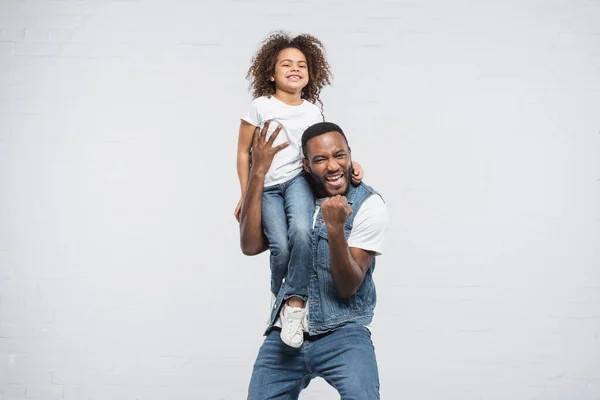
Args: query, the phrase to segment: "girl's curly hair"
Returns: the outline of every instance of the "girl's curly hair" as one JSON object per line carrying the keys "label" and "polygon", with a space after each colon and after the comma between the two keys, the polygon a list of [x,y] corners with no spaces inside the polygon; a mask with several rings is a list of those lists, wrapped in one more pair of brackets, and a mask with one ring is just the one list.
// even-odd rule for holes
{"label": "girl's curly hair", "polygon": [[284,32],[277,32],[270,35],[262,42],[261,46],[254,56],[246,77],[250,82],[250,87],[253,93],[253,97],[270,96],[275,93],[275,83],[269,79],[274,75],[278,53],[287,48],[296,48],[304,54],[308,63],[309,82],[302,92],[301,97],[313,103],[318,103],[323,106],[320,96],[321,89],[331,83],[331,73],[329,64],[326,59],[324,46],[320,40],[309,34],[302,34],[294,37]]}

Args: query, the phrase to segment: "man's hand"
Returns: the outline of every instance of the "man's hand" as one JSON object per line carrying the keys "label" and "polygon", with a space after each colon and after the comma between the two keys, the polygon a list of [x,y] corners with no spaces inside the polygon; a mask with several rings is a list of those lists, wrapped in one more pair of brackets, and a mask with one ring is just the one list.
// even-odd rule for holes
{"label": "man's hand", "polygon": [[262,224],[262,201],[265,176],[271,166],[275,154],[289,145],[287,142],[274,147],[272,145],[281,130],[281,125],[277,128],[268,140],[266,140],[269,125],[269,121],[266,122],[262,130],[256,128],[253,135],[251,152],[252,156],[249,179],[241,205],[240,216],[240,244],[242,251],[245,255],[254,255],[259,254],[268,249],[268,241],[264,234]]}
{"label": "man's hand", "polygon": [[342,228],[348,217],[352,214],[352,210],[345,196],[338,195],[331,197],[324,200],[321,206],[321,210],[324,222],[328,231],[330,228],[337,229]]}
{"label": "man's hand", "polygon": [[266,121],[261,131],[257,126],[254,133],[252,149],[251,153],[252,157],[251,165],[251,171],[263,174],[267,173],[270,167],[276,153],[289,146],[289,142],[286,142],[274,147],[272,145],[282,128],[280,124],[267,141],[266,137],[270,123],[270,121]]}

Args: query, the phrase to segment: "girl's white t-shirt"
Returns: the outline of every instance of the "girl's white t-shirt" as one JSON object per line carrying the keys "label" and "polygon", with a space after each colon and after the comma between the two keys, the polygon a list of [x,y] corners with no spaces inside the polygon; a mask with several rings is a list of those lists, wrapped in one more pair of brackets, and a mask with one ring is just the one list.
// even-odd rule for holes
{"label": "girl's white t-shirt", "polygon": [[301,141],[302,135],[308,127],[323,120],[320,109],[305,99],[301,105],[293,106],[286,104],[272,96],[268,97],[260,97],[253,100],[248,109],[241,119],[261,129],[267,120],[271,120],[267,136],[267,140],[275,130],[278,124],[282,125],[282,129],[272,145],[276,146],[288,140],[289,146],[278,152],[275,156],[271,166],[265,177],[264,187],[286,182],[302,171],[302,156]]}

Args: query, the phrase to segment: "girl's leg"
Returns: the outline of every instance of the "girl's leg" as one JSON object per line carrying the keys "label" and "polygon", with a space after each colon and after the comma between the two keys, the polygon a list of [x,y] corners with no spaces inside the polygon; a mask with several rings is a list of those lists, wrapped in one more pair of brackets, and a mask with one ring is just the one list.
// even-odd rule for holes
{"label": "girl's leg", "polygon": [[[285,207],[285,212],[287,217],[288,229],[288,236],[290,251],[290,257],[286,277],[286,281],[288,289],[285,294],[287,298],[294,296],[306,300],[308,294],[309,276],[312,265],[312,224],[315,207],[315,198],[303,172],[287,183],[284,193]],[[290,303],[293,307],[296,303]]]}
{"label": "girl's leg", "polygon": [[265,235],[269,241],[270,257],[271,279],[271,290],[276,296],[281,286],[282,281],[286,274],[290,258],[290,247],[288,241],[288,228],[281,185],[274,185],[264,189],[262,205],[262,222]]}

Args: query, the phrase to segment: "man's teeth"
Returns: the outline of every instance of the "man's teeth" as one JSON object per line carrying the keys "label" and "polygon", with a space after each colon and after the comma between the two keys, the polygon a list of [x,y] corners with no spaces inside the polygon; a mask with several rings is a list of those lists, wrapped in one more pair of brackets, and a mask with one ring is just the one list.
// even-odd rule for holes
{"label": "man's teeth", "polygon": [[342,177],[342,174],[340,174],[332,176],[325,178],[329,181],[333,181],[337,180]]}

